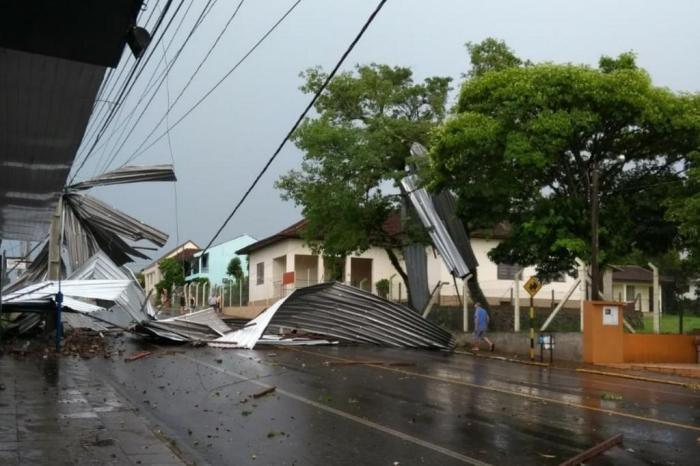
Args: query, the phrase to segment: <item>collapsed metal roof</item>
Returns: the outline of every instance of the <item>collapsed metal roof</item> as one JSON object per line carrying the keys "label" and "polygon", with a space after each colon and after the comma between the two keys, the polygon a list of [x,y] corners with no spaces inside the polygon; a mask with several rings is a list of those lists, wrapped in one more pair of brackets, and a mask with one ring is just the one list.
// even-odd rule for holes
{"label": "collapsed metal roof", "polygon": [[243,328],[226,335],[209,344],[214,346],[252,349],[270,326],[312,333],[345,341],[396,347],[438,349],[453,349],[455,342],[451,334],[407,307],[384,299],[362,290],[336,282],[337,283],[325,283],[297,289],[262,313]]}
{"label": "collapsed metal roof", "polygon": [[452,275],[456,277],[463,278],[469,275],[470,271],[467,265],[443,221],[436,210],[430,195],[425,189],[418,187],[416,175],[410,175],[402,179],[401,183],[405,190],[421,221],[427,230],[432,240],[434,245],[440,253],[447,268]]}
{"label": "collapsed metal roof", "polygon": [[51,217],[85,131],[106,67],[117,64],[124,48],[128,32],[135,23],[143,0],[108,1],[98,0],[33,0],[0,2],[0,127],[0,239],[41,241],[47,233]]}

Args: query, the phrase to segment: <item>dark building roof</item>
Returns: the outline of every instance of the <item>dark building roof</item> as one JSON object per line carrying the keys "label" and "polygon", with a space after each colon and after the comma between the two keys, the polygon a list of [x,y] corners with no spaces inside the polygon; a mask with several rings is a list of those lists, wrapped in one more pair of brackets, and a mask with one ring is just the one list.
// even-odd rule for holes
{"label": "dark building roof", "polygon": [[118,63],[127,40],[127,32],[135,25],[143,0],[11,0],[0,2],[0,47],[106,67],[115,67]]}
{"label": "dark building roof", "polygon": [[[303,230],[307,224],[306,220],[302,219],[277,233],[238,250],[235,254],[247,254],[286,239],[301,239]],[[510,232],[510,226],[505,223],[500,223],[490,229],[475,230],[470,237],[484,239],[504,239]],[[383,225],[383,229],[388,235],[393,236],[401,234],[403,230],[402,226],[401,217],[398,212],[393,212],[385,221]]]}
{"label": "dark building roof", "polygon": [[[286,239],[301,239],[303,230],[308,223],[306,219],[302,219],[277,233],[249,245],[237,251],[236,254],[247,254]],[[389,215],[383,226],[384,231],[391,236],[399,235],[402,231],[400,214],[397,212]]]}
{"label": "dark building roof", "polygon": [[[620,265],[613,265],[613,281],[618,282],[653,283],[653,273],[651,270],[635,265],[628,265],[624,266]],[[674,281],[669,277],[660,275],[659,280],[660,282],[669,283]]]}

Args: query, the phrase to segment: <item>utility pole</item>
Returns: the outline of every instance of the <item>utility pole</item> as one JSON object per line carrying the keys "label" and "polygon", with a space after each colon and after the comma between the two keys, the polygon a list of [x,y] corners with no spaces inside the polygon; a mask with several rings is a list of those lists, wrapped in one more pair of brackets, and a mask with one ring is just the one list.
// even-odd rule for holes
{"label": "utility pole", "polygon": [[598,233],[599,229],[599,169],[597,160],[594,155],[592,159],[591,188],[591,278],[591,300],[599,300],[599,290],[600,282],[598,258],[599,246],[599,237]]}
{"label": "utility pole", "polygon": [[63,213],[63,207],[62,196],[59,196],[58,203],[51,220],[49,235],[48,275],[47,276],[48,280],[58,280],[60,277],[60,270],[61,260],[60,256],[61,240],[61,220]]}
{"label": "utility pole", "polygon": [[[61,259],[60,255],[62,232],[63,200],[63,195],[59,196],[57,205],[51,219],[49,234],[48,269],[47,279],[53,281],[60,281]],[[57,335],[61,332],[61,328],[59,320],[60,304],[58,304],[55,314],[47,310],[45,331],[49,333],[55,330]]]}

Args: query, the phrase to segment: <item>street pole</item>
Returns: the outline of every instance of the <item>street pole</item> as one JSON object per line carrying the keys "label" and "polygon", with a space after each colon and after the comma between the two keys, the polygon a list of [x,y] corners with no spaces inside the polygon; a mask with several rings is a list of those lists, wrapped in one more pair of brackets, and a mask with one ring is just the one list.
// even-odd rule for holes
{"label": "street pole", "polygon": [[531,361],[534,361],[534,315],[535,317],[534,308],[534,295],[530,295],[530,308],[529,312],[530,328],[530,348],[529,355]]}
{"label": "street pole", "polygon": [[598,259],[599,245],[599,239],[598,235],[599,225],[599,180],[598,163],[595,157],[592,160],[591,189],[591,300],[599,300],[599,287],[600,283]]}

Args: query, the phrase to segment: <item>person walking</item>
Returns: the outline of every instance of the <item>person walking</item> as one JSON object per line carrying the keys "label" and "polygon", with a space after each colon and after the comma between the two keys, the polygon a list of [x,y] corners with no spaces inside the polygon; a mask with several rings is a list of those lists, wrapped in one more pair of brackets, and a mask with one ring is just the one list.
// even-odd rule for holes
{"label": "person walking", "polygon": [[479,344],[482,340],[489,344],[490,351],[494,351],[495,345],[486,335],[490,318],[486,310],[481,305],[478,301],[473,304],[475,308],[474,319],[474,332],[476,340],[472,349],[474,351],[479,351]]}

